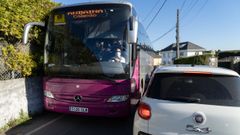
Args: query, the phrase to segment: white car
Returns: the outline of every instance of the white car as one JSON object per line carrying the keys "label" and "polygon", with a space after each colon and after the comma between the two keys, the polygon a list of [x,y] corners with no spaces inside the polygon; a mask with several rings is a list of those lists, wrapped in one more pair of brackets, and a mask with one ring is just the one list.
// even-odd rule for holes
{"label": "white car", "polygon": [[220,68],[216,68],[201,66],[170,66],[168,67],[160,67],[155,70],[152,76],[147,89],[139,104],[134,120],[133,134],[136,135],[240,135],[240,75],[231,70]]}

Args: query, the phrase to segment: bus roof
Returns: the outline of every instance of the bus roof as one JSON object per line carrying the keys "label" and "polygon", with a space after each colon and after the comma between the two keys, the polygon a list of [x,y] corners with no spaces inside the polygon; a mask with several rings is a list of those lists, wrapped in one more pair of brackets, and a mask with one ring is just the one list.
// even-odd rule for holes
{"label": "bus roof", "polygon": [[87,5],[91,5],[106,4],[120,4],[129,5],[132,9],[133,5],[129,2],[125,1],[124,2],[120,2],[110,1],[112,2],[108,1],[109,2],[103,1],[100,1],[96,2],[87,2],[75,4],[67,5],[60,6],[53,9],[53,10],[58,9],[71,7],[80,6]]}

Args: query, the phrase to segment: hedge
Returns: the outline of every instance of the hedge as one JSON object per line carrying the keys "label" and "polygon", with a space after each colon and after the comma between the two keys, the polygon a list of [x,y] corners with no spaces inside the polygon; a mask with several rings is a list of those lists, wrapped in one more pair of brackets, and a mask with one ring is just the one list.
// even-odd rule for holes
{"label": "hedge", "polygon": [[240,56],[240,50],[237,50],[233,51],[227,51],[219,52],[218,54],[218,58],[221,59],[226,57],[235,56]]}
{"label": "hedge", "polygon": [[209,58],[213,56],[210,54],[204,54],[206,55],[201,55],[197,56],[187,57],[181,58],[174,60],[174,64],[187,64],[202,65],[208,65],[209,63]]}

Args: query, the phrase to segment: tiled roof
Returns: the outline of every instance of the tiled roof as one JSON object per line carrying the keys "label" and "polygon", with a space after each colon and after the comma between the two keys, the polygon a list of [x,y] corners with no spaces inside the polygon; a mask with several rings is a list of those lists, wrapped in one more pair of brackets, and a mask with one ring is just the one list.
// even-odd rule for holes
{"label": "tiled roof", "polygon": [[[181,42],[179,45],[179,50],[204,50],[206,49],[202,47],[193,43],[189,42]],[[161,50],[161,52],[166,51],[172,51],[170,50],[175,51],[176,49],[176,44],[174,43],[165,48]]]}

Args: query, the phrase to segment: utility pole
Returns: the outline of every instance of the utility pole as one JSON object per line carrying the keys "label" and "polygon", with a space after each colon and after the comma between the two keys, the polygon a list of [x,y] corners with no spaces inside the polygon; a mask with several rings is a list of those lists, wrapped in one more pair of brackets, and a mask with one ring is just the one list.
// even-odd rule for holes
{"label": "utility pole", "polygon": [[179,9],[177,9],[177,17],[176,30],[176,57],[178,60],[179,56]]}

